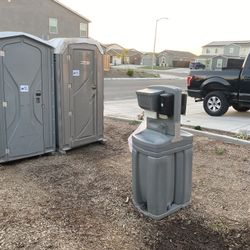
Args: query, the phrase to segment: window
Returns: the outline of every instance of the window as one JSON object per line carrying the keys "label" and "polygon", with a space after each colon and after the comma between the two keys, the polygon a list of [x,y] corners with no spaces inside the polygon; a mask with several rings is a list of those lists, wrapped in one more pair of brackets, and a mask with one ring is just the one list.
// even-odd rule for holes
{"label": "window", "polygon": [[53,34],[58,34],[58,20],[55,18],[49,18],[49,32]]}
{"label": "window", "polygon": [[80,37],[87,37],[87,24],[85,23],[80,23]]}
{"label": "window", "polygon": [[215,50],[215,54],[217,54],[218,53],[218,49],[216,48]]}
{"label": "window", "polygon": [[206,54],[210,54],[210,49],[207,48],[206,50]]}
{"label": "window", "polygon": [[234,52],[234,48],[232,47],[230,47],[229,52],[231,54],[235,53]]}

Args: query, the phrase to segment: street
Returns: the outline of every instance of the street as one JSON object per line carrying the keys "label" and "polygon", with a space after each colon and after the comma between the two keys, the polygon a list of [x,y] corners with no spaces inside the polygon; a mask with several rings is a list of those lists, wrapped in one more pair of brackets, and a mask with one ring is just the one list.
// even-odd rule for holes
{"label": "street", "polygon": [[[104,112],[105,116],[109,116],[129,119],[134,120],[138,118],[138,114],[142,113],[142,109],[138,106],[135,91],[151,85],[171,85],[179,87],[184,90],[186,90],[186,82],[184,77],[180,77],[177,79],[152,79],[154,80],[146,79],[127,79],[105,80],[104,85]],[[214,117],[207,115],[203,109],[202,102],[195,102],[193,98],[188,98],[187,107],[187,112],[186,116],[182,116],[181,124],[193,127],[198,126],[204,128],[224,131],[238,133],[245,133],[250,134],[250,112],[244,112],[242,113],[235,111],[231,106],[226,114],[220,117]]]}
{"label": "street", "polygon": [[121,100],[132,99],[136,99],[136,95],[135,91],[141,89],[145,88],[151,85],[170,85],[174,86],[179,87],[184,90],[186,89],[186,81],[184,77],[182,78],[184,79],[155,79],[151,80],[147,79],[125,79],[125,78],[121,80],[105,80],[104,83],[104,101]]}

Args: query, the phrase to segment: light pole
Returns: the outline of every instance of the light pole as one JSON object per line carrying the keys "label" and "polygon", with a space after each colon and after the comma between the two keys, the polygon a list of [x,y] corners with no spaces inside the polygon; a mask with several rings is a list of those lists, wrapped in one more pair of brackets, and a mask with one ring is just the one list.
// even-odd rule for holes
{"label": "light pole", "polygon": [[157,31],[157,27],[158,21],[163,20],[168,20],[168,19],[167,17],[163,17],[161,18],[160,18],[156,20],[155,29],[154,44],[153,52],[152,59],[152,73],[154,68],[155,54],[156,43]]}

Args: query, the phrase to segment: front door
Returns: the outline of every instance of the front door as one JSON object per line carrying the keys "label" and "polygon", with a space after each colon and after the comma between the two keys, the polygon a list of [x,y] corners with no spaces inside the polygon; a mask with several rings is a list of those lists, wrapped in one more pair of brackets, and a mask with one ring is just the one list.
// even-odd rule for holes
{"label": "front door", "polygon": [[72,146],[79,146],[83,144],[88,143],[94,140],[96,136],[96,87],[97,89],[96,83],[95,56],[95,51],[90,49],[70,48],[70,54],[72,59],[71,62],[71,75],[72,83],[70,99],[71,97],[71,124]]}
{"label": "front door", "polygon": [[3,75],[4,97],[6,105],[5,109],[6,125],[6,133],[7,147],[9,158],[15,158],[20,156],[31,155],[36,153],[43,152],[44,148],[43,129],[42,104],[42,58],[41,51],[29,44],[19,41],[5,45],[3,48],[5,54],[3,58]]}

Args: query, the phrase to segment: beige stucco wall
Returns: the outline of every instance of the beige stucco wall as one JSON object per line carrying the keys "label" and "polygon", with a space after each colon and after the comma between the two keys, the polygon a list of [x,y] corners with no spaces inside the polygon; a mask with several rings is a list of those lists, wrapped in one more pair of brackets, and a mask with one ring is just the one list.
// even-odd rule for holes
{"label": "beige stucco wall", "polygon": [[[80,37],[80,23],[89,23],[86,19],[80,17],[62,6],[51,0],[0,0],[0,31],[20,31],[32,34],[44,39],[50,39],[58,37]],[[49,34],[49,18],[57,18],[58,22],[58,34]]]}

